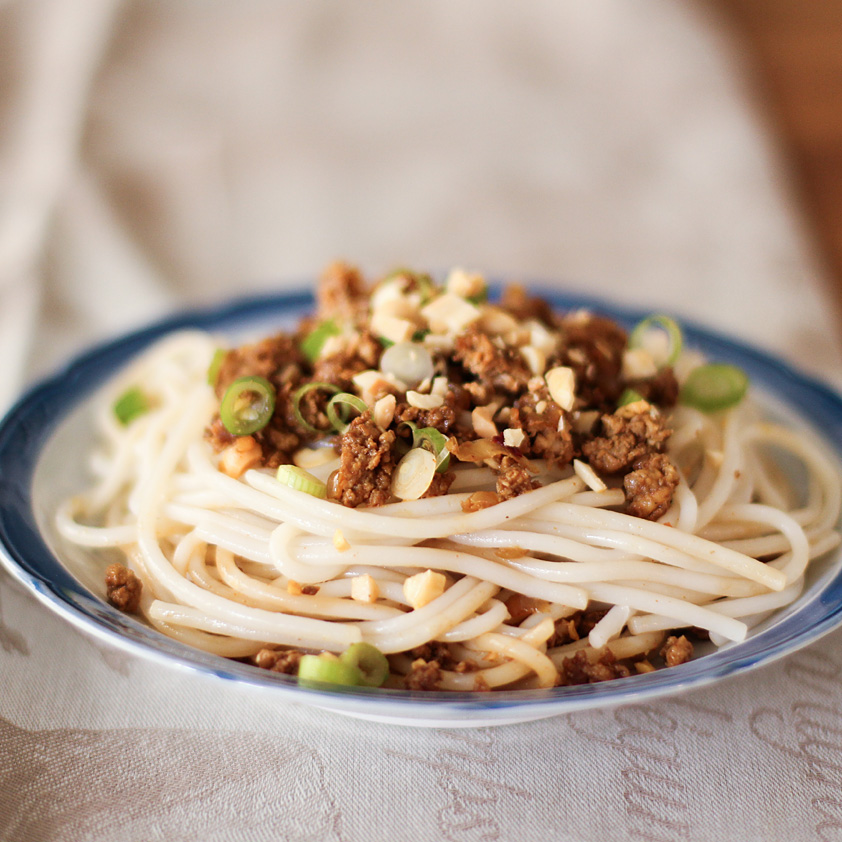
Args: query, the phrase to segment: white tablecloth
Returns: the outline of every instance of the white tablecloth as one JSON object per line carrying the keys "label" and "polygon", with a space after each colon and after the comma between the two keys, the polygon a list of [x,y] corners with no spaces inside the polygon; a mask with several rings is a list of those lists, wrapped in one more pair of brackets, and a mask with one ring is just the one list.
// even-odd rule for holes
{"label": "white tablecloth", "polygon": [[[383,3],[61,0],[5,0],[0,15],[0,404],[84,346],[182,306],[293,284],[340,256],[376,273],[397,264],[436,269],[456,264],[507,276],[537,277],[602,296],[686,315],[780,353],[811,372],[840,383],[838,336],[824,287],[773,147],[749,97],[736,53],[718,23],[690,2],[519,3],[485,0]],[[429,840],[810,840],[842,835],[842,632],[764,669],[671,699],[496,729],[418,730],[354,721],[123,654],[67,626],[1,573],[0,578],[0,840]]]}

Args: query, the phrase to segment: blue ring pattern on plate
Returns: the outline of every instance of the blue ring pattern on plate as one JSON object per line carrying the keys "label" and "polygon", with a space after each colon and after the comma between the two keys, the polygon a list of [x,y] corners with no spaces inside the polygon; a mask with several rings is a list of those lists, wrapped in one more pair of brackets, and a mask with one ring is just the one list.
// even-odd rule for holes
{"label": "blue ring pattern on plate", "polygon": [[[309,292],[252,297],[171,317],[83,354],[65,368],[28,391],[7,414],[0,425],[0,561],[47,606],[81,628],[140,654],[203,673],[259,687],[269,687],[291,699],[357,716],[416,724],[492,724],[542,718],[586,707],[634,702],[706,684],[769,662],[802,647],[842,623],[842,572],[837,571],[782,623],[776,623],[739,645],[731,646],[675,668],[604,683],[530,691],[496,691],[492,693],[412,692],[370,689],[299,687],[294,679],[197,651],[164,637],[137,620],[114,609],[79,585],[49,548],[38,524],[32,497],[32,483],[40,455],[62,421],[106,381],[153,342],[179,329],[198,329],[221,334],[270,332],[272,325],[304,314],[313,303]],[[700,348],[711,358],[744,367],[755,385],[778,398],[824,437],[842,460],[842,399],[824,384],[800,373],[780,359],[684,320],[687,344]],[[586,308],[608,316],[629,327],[649,313],[614,306],[594,297],[569,294],[543,288],[536,290],[560,309]]]}

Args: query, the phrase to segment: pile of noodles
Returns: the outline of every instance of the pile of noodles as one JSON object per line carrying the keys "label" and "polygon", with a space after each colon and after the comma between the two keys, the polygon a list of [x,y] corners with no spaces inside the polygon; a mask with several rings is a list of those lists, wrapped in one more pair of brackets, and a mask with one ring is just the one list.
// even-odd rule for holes
{"label": "pile of noodles", "polygon": [[[563,660],[582,648],[592,659],[606,645],[616,658],[636,658],[658,647],[668,629],[706,629],[715,645],[743,640],[750,628],[800,595],[809,563],[839,544],[840,481],[826,452],[807,435],[765,421],[747,400],[730,411],[707,415],[680,405],[670,412],[668,454],[682,475],[671,508],[657,523],[622,514],[623,489],[590,490],[572,470],[549,472],[538,461],[540,488],[481,510],[464,514],[461,503],[474,491],[494,488],[494,475],[484,467],[456,465],[457,477],[447,495],[355,510],[284,486],[267,470],[250,470],[236,480],[217,470],[217,457],[202,436],[218,405],[206,375],[217,344],[207,335],[187,331],[162,340],[111,385],[98,414],[99,449],[91,457],[92,488],[64,504],[56,516],[59,532],[71,542],[89,548],[119,548],[143,583],[140,611],[156,630],[192,646],[230,658],[248,658],[267,646],[338,652],[362,640],[388,654],[395,675],[411,670],[409,650],[431,641],[447,642],[455,658],[472,661],[476,671],[441,671],[441,690],[553,686]],[[609,608],[586,638],[549,649],[556,622],[588,607]],[[445,592],[422,607],[412,610],[402,588],[407,578],[427,569],[446,573]],[[130,383],[142,383],[154,407],[128,425],[119,424],[111,410],[115,397]],[[515,593],[534,599],[539,609],[514,626],[505,603]],[[380,596],[372,603],[351,598],[352,580],[363,574],[373,578]],[[318,585],[317,593],[301,593],[289,583]],[[322,479],[337,465],[328,461],[318,472]]]}

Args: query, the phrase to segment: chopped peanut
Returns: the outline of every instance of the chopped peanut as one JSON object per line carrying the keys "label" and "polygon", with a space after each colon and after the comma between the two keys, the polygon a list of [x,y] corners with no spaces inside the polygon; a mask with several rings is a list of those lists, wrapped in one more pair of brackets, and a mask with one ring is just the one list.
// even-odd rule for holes
{"label": "chopped peanut", "polygon": [[443,594],[446,586],[446,577],[441,573],[429,569],[421,573],[416,574],[405,580],[403,587],[404,594],[411,607],[415,609],[421,608]]}
{"label": "chopped peanut", "polygon": [[570,367],[558,366],[548,371],[545,375],[545,380],[551,397],[562,409],[571,410],[575,400],[575,373]]}
{"label": "chopped peanut", "polygon": [[473,427],[478,436],[482,438],[491,439],[495,437],[498,433],[497,427],[493,420],[494,416],[499,406],[496,402],[485,406],[474,408],[471,413]]}
{"label": "chopped peanut", "polygon": [[376,602],[380,595],[379,588],[375,579],[367,573],[362,575],[354,576],[351,580],[351,598],[357,601],[368,603],[372,603]]}
{"label": "chopped peanut", "polygon": [[260,464],[262,460],[262,450],[260,444],[251,436],[240,436],[230,445],[221,452],[219,463],[219,470],[230,477],[237,478],[250,469]]}

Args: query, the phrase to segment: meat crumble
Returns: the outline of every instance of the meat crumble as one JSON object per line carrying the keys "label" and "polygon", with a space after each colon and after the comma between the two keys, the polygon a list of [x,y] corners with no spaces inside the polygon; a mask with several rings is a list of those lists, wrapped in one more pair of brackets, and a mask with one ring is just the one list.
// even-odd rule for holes
{"label": "meat crumble", "polygon": [[139,608],[142,590],[142,583],[135,573],[120,563],[113,563],[106,568],[105,575],[106,595],[109,603],[120,610],[127,613],[137,613]]}

